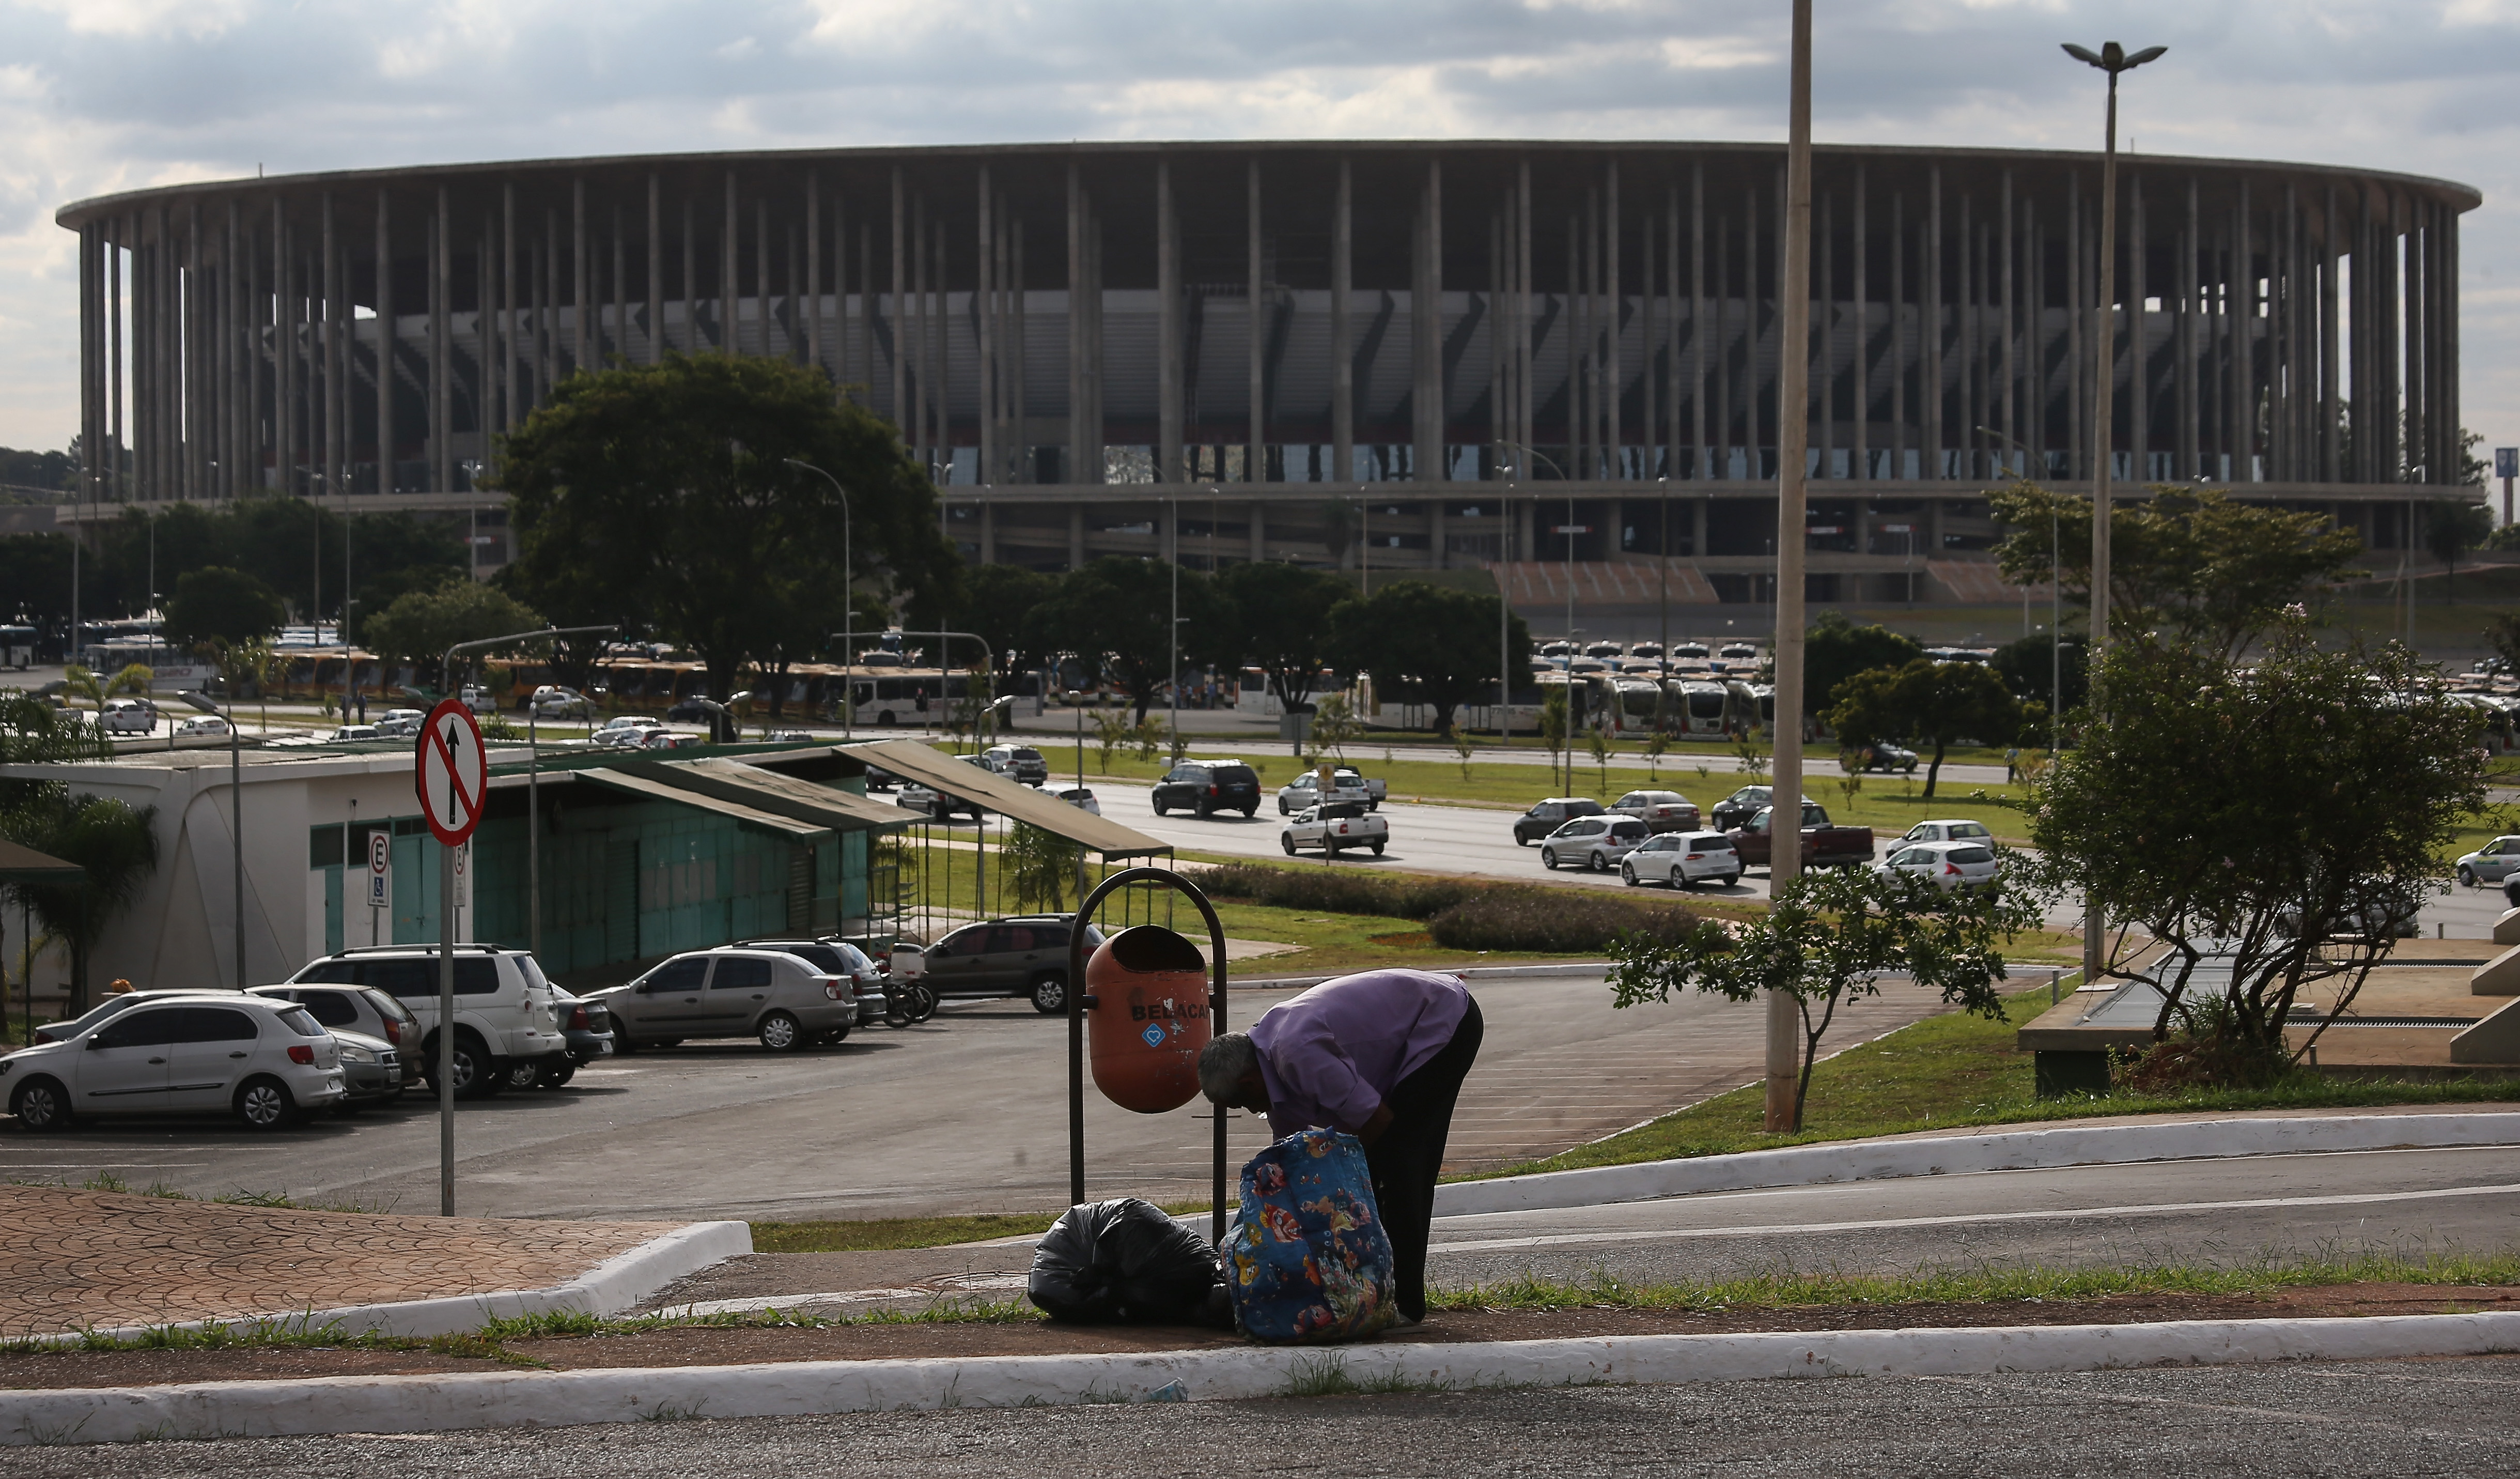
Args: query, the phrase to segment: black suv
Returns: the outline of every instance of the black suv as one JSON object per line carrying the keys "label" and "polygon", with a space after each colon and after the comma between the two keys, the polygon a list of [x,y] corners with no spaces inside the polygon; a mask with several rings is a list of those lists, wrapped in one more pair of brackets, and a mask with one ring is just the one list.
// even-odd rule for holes
{"label": "black suv", "polygon": [[1764,785],[1750,785],[1741,788],[1713,808],[1710,820],[1715,829],[1727,831],[1748,825],[1759,810],[1771,806],[1772,788]]}
{"label": "black suv", "polygon": [[[952,933],[922,952],[919,978],[940,997],[1026,996],[1042,1014],[1064,1013],[1067,1002],[1067,960],[1073,915],[1042,914],[1002,918],[967,926]],[[1105,938],[1099,927],[1087,926],[1088,953]]]}
{"label": "black suv", "polygon": [[1513,822],[1512,831],[1516,846],[1526,846],[1534,841],[1548,837],[1568,820],[1601,814],[1605,809],[1599,803],[1588,798],[1552,798],[1541,801]]}
{"label": "black suv", "polygon": [[1174,809],[1191,810],[1203,819],[1220,810],[1239,810],[1247,819],[1255,815],[1260,804],[1259,778],[1250,766],[1238,761],[1187,761],[1167,772],[1152,790],[1152,809],[1159,817]]}

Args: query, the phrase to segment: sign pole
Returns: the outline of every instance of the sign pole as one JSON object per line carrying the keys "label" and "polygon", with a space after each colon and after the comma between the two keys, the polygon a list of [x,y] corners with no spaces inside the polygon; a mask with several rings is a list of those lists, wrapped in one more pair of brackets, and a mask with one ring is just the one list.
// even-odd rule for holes
{"label": "sign pole", "polygon": [[[441,1217],[455,1215],[455,962],[458,852],[472,836],[486,804],[486,758],[476,720],[459,697],[441,701],[426,719],[416,747],[415,787],[439,852],[437,1077],[439,1114]],[[476,1074],[490,1071],[485,1053],[473,1066]]]}

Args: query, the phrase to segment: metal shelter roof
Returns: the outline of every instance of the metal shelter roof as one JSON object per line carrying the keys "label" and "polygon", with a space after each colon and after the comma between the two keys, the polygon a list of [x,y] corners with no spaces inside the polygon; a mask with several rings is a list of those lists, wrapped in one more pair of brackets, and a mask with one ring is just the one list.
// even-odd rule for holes
{"label": "metal shelter roof", "polygon": [[843,832],[904,827],[928,819],[922,813],[728,758],[707,758],[685,762],[663,761],[630,762],[608,768],[663,783],[680,790]]}
{"label": "metal shelter roof", "polygon": [[84,870],[80,866],[0,838],[0,883],[66,883],[84,877]]}
{"label": "metal shelter roof", "polygon": [[1073,841],[1108,858],[1172,853],[1171,845],[974,765],[954,759],[913,740],[885,740],[839,747],[839,751],[940,792],[977,803],[1013,818]]}
{"label": "metal shelter roof", "polygon": [[805,821],[686,788],[652,776],[605,767],[588,767],[570,772],[573,781],[624,792],[644,799],[668,802],[713,811],[742,824],[797,843],[816,842],[834,834],[833,826]]}

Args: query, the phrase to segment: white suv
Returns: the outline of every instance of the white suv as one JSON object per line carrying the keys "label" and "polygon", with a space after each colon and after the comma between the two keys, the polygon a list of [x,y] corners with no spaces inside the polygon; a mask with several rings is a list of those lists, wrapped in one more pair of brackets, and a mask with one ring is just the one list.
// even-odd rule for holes
{"label": "white suv", "polygon": [[[489,945],[457,945],[454,963],[456,1005],[453,1080],[457,1097],[484,1097],[498,1092],[517,1060],[539,1060],[565,1053],[567,1044],[554,990],[529,952]],[[416,1017],[419,1050],[403,1049],[434,1086],[440,1063],[438,1042],[439,958],[434,946],[358,947],[315,960],[289,979],[289,984],[355,985],[380,989],[399,1000]]]}

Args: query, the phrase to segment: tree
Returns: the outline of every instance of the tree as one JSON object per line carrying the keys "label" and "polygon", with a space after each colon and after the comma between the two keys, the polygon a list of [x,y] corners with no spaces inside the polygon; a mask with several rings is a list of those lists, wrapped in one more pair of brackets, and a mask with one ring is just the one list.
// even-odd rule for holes
{"label": "tree", "polygon": [[2040,926],[2042,898],[2036,889],[2011,886],[1944,892],[1929,882],[1893,871],[1853,868],[1806,871],[1777,895],[1768,911],[1729,929],[1711,922],[1670,943],[1640,932],[1614,938],[1609,980],[1616,1007],[1668,1000],[1672,992],[1695,989],[1748,1004],[1780,994],[1794,1001],[1803,1030],[1790,1130],[1800,1132],[1817,1050],[1841,1004],[1877,994],[1882,976],[1908,976],[1969,1013],[2002,1021],[2003,1005],[1997,983],[2004,979],[2003,945],[2016,934]]}
{"label": "tree", "polygon": [[1027,823],[1015,822],[1008,834],[1000,854],[1006,884],[1017,907],[1058,912],[1065,909],[1069,887],[1076,881],[1084,851],[1083,845]]}
{"label": "tree", "polygon": [[112,917],[132,901],[159,859],[154,808],[136,809],[116,799],[51,791],[13,809],[5,818],[8,836],[17,843],[82,867],[85,876],[71,883],[20,883],[15,889],[50,932],[69,945],[71,956],[71,1016],[86,1009],[89,959]]}
{"label": "tree", "polygon": [[434,673],[449,646],[546,625],[542,617],[497,587],[460,576],[434,589],[408,593],[369,620],[368,646],[389,661],[412,664],[425,683],[433,676],[452,686],[455,675]]}
{"label": "tree", "polygon": [[2051,634],[2037,632],[1997,648],[1989,664],[2015,696],[2048,705],[2061,682],[2061,711],[2069,713],[2083,705],[2089,689],[2088,645],[2082,637],[2070,634],[2051,646]]}
{"label": "tree", "polygon": [[1329,659],[1329,612],[1352,592],[1349,583],[1333,574],[1278,562],[1253,562],[1226,568],[1215,579],[1224,602],[1225,626],[1209,646],[1216,662],[1235,667],[1251,666],[1263,670],[1269,690],[1289,713],[1302,707],[1320,685]]}
{"label": "tree", "polygon": [[[1170,677],[1175,648],[1170,631],[1174,571],[1168,562],[1108,555],[1063,578],[1054,595],[1035,610],[1043,640],[1076,653],[1089,668],[1099,663],[1110,681],[1128,695],[1137,720],[1143,724],[1148,707]],[[1186,571],[1179,573],[1180,609],[1186,633],[1215,624],[1219,613],[1213,587],[1205,576]]]}
{"label": "tree", "polygon": [[[783,359],[709,353],[573,375],[505,441],[494,484],[510,493],[519,552],[512,581],[517,594],[563,625],[615,623],[626,637],[652,633],[692,649],[706,668],[709,696],[727,699],[748,663],[770,670],[824,648],[857,579],[878,578],[898,598],[923,597],[932,613],[953,607],[960,562],[939,530],[934,490],[888,425],[853,402],[837,401],[823,372]],[[820,469],[846,488],[846,504],[826,478],[790,465],[790,458]],[[840,570],[843,546],[852,550],[856,571]]]}
{"label": "tree", "polygon": [[2426,505],[2420,532],[2425,549],[2446,568],[2445,605],[2454,599],[2455,563],[2460,555],[2485,543],[2494,532],[2493,516],[2483,503],[2462,501],[2440,500]]}
{"label": "tree", "polygon": [[2399,645],[2320,651],[2304,617],[2286,618],[2246,667],[2209,649],[2115,644],[2101,664],[2091,706],[2110,722],[2090,727],[2035,793],[2030,835],[2060,874],[2092,889],[2120,932],[2106,950],[2111,973],[2155,985],[2164,994],[2150,1074],[2165,1078],[2258,1084],[2286,1070],[2317,1037],[2293,1048],[2283,1035],[2294,1002],[2308,986],[2332,984],[2331,1013],[2343,1013],[2373,965],[2413,923],[2424,894],[2444,882],[2451,840],[2486,805],[2481,713],[2449,692],[2438,671]]}
{"label": "tree", "polygon": [[[1500,621],[1500,598],[1401,578],[1380,587],[1370,597],[1341,599],[1328,613],[1331,651],[1342,670],[1372,671],[1383,691],[1431,708],[1438,737],[1451,733],[1454,709],[1472,702],[1508,672],[1528,672],[1530,644],[1528,628],[1518,616]],[[1501,624],[1506,647],[1498,650]]]}
{"label": "tree", "polygon": [[[2268,629],[2286,606],[2302,601],[2315,589],[2359,574],[2349,567],[2363,551],[2359,533],[2329,528],[2326,515],[2239,503],[2214,488],[2155,485],[2149,499],[2113,503],[2111,529],[2111,629],[2114,636],[2206,646],[2226,656],[2242,651]],[[2064,590],[2078,605],[2089,606],[2092,516],[2089,498],[2016,481],[1987,492],[1995,518],[2012,531],[1995,549],[2005,578],[2024,585],[2045,582],[2057,555]]]}
{"label": "tree", "polygon": [[1924,656],[1920,642],[1879,624],[1858,625],[1842,612],[1832,609],[1822,612],[1807,632],[1805,650],[1805,691],[1814,710],[1824,710],[1833,702],[1838,685],[1856,673],[1875,669],[1898,668]]}
{"label": "tree", "polygon": [[1922,658],[1897,669],[1879,669],[1857,674],[1839,686],[1839,703],[1827,712],[1826,722],[1844,748],[1861,751],[1884,740],[1914,738],[1931,741],[1933,752],[1923,796],[1931,800],[1949,744],[1967,737],[1989,744],[2011,744],[2024,725],[2022,707],[1991,668],[1968,662],[1940,663]]}
{"label": "tree", "polygon": [[2488,619],[2483,634],[2488,643],[2503,663],[2505,673],[2520,672],[2520,612],[2501,612]]}
{"label": "tree", "polygon": [[1015,566],[990,565],[975,568],[966,573],[959,619],[948,624],[975,633],[986,642],[1004,671],[1020,671],[1046,665],[1054,653],[1030,618],[1054,594],[1058,582],[1055,578]]}
{"label": "tree", "polygon": [[212,566],[189,572],[176,582],[174,596],[167,608],[165,625],[168,637],[178,644],[224,649],[276,633],[287,618],[282,598],[260,579],[232,568]]}

